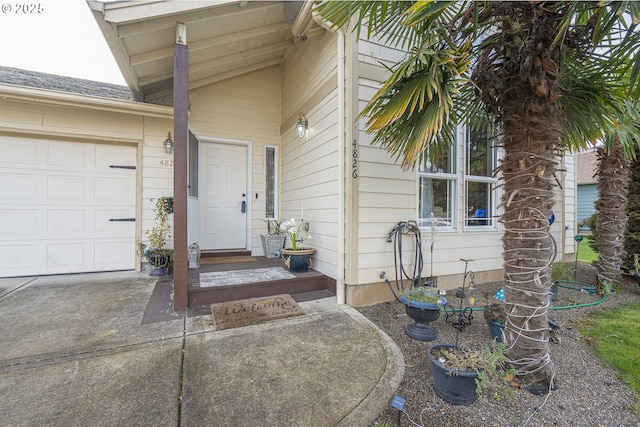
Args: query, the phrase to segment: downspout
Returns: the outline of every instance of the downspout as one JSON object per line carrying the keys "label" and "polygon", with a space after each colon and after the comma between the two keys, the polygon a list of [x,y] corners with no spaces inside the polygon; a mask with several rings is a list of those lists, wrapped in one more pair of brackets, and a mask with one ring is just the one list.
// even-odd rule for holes
{"label": "downspout", "polygon": [[345,84],[345,35],[342,29],[335,27],[314,10],[312,14],[314,20],[322,27],[331,32],[335,32],[337,36],[337,86],[338,146],[338,198],[337,202],[338,216],[338,228],[337,232],[338,248],[337,272],[336,285],[336,299],[338,304],[346,304],[345,273],[345,205],[344,201],[345,193]]}

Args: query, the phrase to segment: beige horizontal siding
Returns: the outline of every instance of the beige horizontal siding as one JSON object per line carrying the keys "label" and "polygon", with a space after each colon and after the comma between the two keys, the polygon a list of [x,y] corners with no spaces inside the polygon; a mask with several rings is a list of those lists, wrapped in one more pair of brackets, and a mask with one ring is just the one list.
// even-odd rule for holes
{"label": "beige horizontal siding", "polygon": [[265,146],[280,147],[281,70],[279,66],[273,66],[268,68],[239,76],[189,91],[191,104],[189,122],[192,131],[200,138],[211,140],[220,139],[250,142],[249,161],[251,172],[250,193],[248,199],[251,215],[250,239],[252,254],[263,255],[260,234],[266,234],[268,224],[262,220],[265,216],[265,193],[264,156]]}
{"label": "beige horizontal siding", "polygon": [[[282,79],[282,93],[280,203],[281,218],[300,218],[302,205],[304,205],[304,219],[309,222],[312,239],[305,242],[305,246],[310,246],[316,249],[313,259],[313,268],[333,278],[337,278],[337,272],[338,196],[339,190],[338,179],[337,91],[336,69],[337,64],[335,35],[326,32],[316,37],[311,37],[304,43],[298,43],[291,49],[283,66]],[[300,112],[304,113],[310,124],[305,138],[296,137],[294,127]]]}

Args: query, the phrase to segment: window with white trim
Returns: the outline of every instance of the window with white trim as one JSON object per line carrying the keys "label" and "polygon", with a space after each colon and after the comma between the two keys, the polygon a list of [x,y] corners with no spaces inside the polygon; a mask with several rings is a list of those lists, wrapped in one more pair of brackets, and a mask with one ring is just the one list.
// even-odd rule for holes
{"label": "window with white trim", "polygon": [[[436,226],[442,229],[459,229],[462,223],[465,230],[496,229],[496,215],[495,190],[498,179],[492,176],[496,165],[496,150],[493,146],[489,134],[471,131],[465,127],[459,127],[460,132],[456,132],[456,141],[435,160],[427,161],[418,168],[419,192],[419,201],[418,224],[422,227]],[[459,151],[463,153],[461,162],[456,164]],[[459,196],[458,190],[464,190],[463,198]],[[458,200],[464,204],[458,207]]]}
{"label": "window with white trim", "polygon": [[496,150],[492,143],[491,135],[485,132],[476,132],[467,128],[465,135],[465,173],[464,177],[465,189],[465,225],[467,229],[482,227],[495,228],[496,218],[495,189],[497,185],[497,179],[492,175],[496,165]]}
{"label": "window with white trim", "polygon": [[274,219],[276,214],[276,151],[275,147],[265,147],[265,218]]}
{"label": "window with white trim", "polygon": [[456,200],[458,177],[456,165],[456,144],[451,144],[449,148],[440,155],[437,160],[427,161],[419,167],[419,206],[418,225],[425,227],[434,225],[445,227],[455,228],[456,218]]}

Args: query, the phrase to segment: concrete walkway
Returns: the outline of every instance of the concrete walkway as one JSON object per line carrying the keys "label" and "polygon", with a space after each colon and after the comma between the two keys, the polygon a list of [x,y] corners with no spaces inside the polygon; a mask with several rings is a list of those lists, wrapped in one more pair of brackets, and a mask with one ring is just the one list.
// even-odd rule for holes
{"label": "concrete walkway", "polygon": [[0,280],[0,415],[3,425],[92,426],[335,426],[366,426],[388,405],[404,374],[404,359],[397,346],[381,331],[354,309],[340,306],[331,298],[300,303],[304,316],[236,329],[215,331],[210,314],[197,316],[192,313],[176,313],[167,321],[143,324],[142,319],[156,282],[139,273],[123,272]]}

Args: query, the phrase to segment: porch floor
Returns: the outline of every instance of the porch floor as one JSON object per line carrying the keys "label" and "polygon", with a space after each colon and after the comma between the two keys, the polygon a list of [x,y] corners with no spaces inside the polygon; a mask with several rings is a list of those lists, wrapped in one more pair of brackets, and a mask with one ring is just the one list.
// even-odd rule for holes
{"label": "porch floor", "polygon": [[242,262],[228,262],[217,264],[201,264],[199,269],[188,270],[188,281],[189,307],[209,306],[214,303],[281,294],[290,294],[298,302],[324,298],[335,294],[335,280],[328,277],[314,270],[300,273],[292,272],[297,278],[224,286],[200,287],[200,273],[253,269],[273,267],[285,267],[283,258],[267,258],[263,256],[254,256],[256,261]]}

